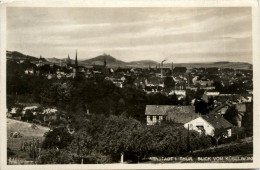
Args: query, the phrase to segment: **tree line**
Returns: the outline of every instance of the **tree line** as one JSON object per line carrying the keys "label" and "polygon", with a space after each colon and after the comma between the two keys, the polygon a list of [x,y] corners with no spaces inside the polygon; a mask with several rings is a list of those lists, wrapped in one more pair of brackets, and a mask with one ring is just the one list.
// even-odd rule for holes
{"label": "tree line", "polygon": [[125,115],[116,116],[114,115],[107,117],[103,115],[94,115],[89,115],[77,122],[82,127],[73,134],[71,134],[64,128],[55,129],[47,134],[45,139],[42,144],[42,148],[45,148],[38,161],[43,164],[50,163],[105,163],[120,162],[120,160],[131,162],[137,162],[142,161],[151,156],[179,156],[189,153],[194,150],[210,147],[212,145],[211,138],[194,131],[189,131],[181,125],[177,125],[173,123],[165,122],[159,125],[148,126],[132,118]]}

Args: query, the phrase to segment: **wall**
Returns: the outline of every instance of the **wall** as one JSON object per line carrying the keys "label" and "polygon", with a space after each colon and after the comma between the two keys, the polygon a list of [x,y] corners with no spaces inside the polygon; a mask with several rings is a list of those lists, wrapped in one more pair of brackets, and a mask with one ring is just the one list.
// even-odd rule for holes
{"label": "wall", "polygon": [[208,135],[213,136],[214,134],[214,129],[210,124],[200,117],[198,118],[197,118],[185,124],[184,125],[185,128],[188,129],[188,124],[190,125],[189,129],[192,130],[193,130],[197,131],[201,133],[201,129],[200,131],[196,126],[200,126],[202,125],[204,127],[206,135]]}

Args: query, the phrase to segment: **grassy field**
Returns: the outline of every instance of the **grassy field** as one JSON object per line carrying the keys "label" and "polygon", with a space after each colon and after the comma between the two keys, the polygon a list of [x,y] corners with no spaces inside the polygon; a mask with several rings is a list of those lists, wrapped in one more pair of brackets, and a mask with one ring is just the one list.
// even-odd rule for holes
{"label": "grassy field", "polygon": [[[37,129],[35,129],[31,128],[31,123],[24,122],[16,120],[11,119],[7,119],[7,147],[11,149],[11,151],[16,155],[12,156],[19,159],[23,159],[29,161],[32,159],[29,157],[29,153],[27,152],[20,151],[20,147],[22,142],[26,141],[28,142],[33,140],[34,139],[38,139],[41,141],[40,142],[44,140],[43,134],[48,131],[49,131],[49,128],[37,125]],[[11,131],[12,132],[21,132],[19,133],[23,136],[20,138],[14,138],[10,136]]]}

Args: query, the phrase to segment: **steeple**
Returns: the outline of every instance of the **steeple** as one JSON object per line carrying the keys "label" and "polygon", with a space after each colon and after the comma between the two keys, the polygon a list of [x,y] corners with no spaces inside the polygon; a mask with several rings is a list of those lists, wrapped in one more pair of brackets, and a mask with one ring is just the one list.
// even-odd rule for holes
{"label": "steeple", "polygon": [[104,58],[104,67],[106,67],[107,63],[106,58]]}
{"label": "steeple", "polygon": [[39,64],[43,63],[42,62],[42,56],[40,54]]}
{"label": "steeple", "polygon": [[77,49],[76,51],[75,64],[76,69],[78,67],[77,54]]}
{"label": "steeple", "polygon": [[70,65],[71,63],[71,61],[68,53],[67,65]]}
{"label": "steeple", "polygon": [[173,61],[172,64],[172,71],[171,69],[172,73],[172,77],[173,75]]}

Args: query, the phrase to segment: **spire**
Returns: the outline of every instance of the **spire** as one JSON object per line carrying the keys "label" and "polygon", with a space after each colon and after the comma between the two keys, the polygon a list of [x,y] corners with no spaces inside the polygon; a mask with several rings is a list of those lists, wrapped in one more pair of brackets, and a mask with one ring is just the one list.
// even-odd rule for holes
{"label": "spire", "polygon": [[43,63],[42,62],[42,56],[40,54],[39,64]]}
{"label": "spire", "polygon": [[68,55],[67,64],[70,65],[71,63],[71,59],[70,61],[69,53]]}
{"label": "spire", "polygon": [[106,67],[107,61],[106,63],[106,58],[104,56],[104,67]]}
{"label": "spire", "polygon": [[76,51],[75,63],[75,67],[78,67],[77,54],[77,49]]}

